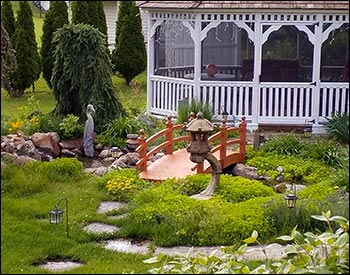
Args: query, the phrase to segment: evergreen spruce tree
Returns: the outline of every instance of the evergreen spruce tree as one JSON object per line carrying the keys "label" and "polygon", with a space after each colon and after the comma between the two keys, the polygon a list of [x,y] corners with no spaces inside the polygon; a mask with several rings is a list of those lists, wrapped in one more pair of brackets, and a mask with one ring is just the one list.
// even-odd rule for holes
{"label": "evergreen spruce tree", "polygon": [[124,1],[120,3],[120,10],[118,16],[118,21],[116,35],[116,43],[115,48],[112,54],[112,61],[115,70],[119,72],[125,79],[127,85],[130,85],[132,79],[146,69],[146,51],[142,29],[142,25],[140,12],[134,1]]}
{"label": "evergreen spruce tree", "polygon": [[15,30],[15,19],[13,10],[12,5],[10,1],[2,1],[1,10],[1,22],[3,26],[6,30],[10,38],[12,38],[12,36]]}
{"label": "evergreen spruce tree", "polygon": [[72,22],[73,24],[77,24],[81,23],[90,24],[90,20],[89,15],[90,17],[89,8],[89,1],[72,1],[71,5],[72,15]]}
{"label": "evergreen spruce tree", "polygon": [[46,14],[44,19],[43,26],[42,45],[41,50],[42,66],[43,76],[47,83],[52,88],[51,82],[52,72],[54,65],[55,60],[53,55],[56,45],[52,43],[53,33],[58,29],[69,23],[68,18],[68,9],[67,4],[63,1],[51,1],[49,10]]}
{"label": "evergreen spruce tree", "polygon": [[91,7],[89,10],[89,14],[90,20],[89,24],[94,26],[100,30],[103,34],[107,35],[107,26],[105,13],[104,8],[102,1],[90,1],[89,4]]}
{"label": "evergreen spruce tree", "polygon": [[12,85],[10,81],[10,74],[16,71],[17,67],[17,63],[16,60],[15,53],[11,45],[10,38],[8,34],[6,29],[4,28],[2,22],[1,25],[1,88],[3,88],[7,91],[10,96],[12,95],[13,91]]}
{"label": "evergreen spruce tree", "polygon": [[15,31],[12,38],[13,47],[16,52],[16,56],[18,68],[16,72],[11,77],[11,79],[14,90],[13,96],[18,98],[22,96],[26,88],[28,88],[39,78],[41,70],[40,57],[38,52],[34,29],[33,14],[30,5],[28,1],[21,1],[19,4],[19,8],[17,15]]}
{"label": "evergreen spruce tree", "polygon": [[103,126],[106,122],[118,117],[126,115],[126,112],[116,97],[111,78],[112,74],[110,58],[107,52],[107,46],[105,38],[103,34],[91,25],[83,24],[69,24],[64,26],[55,33],[53,40],[57,45],[55,53],[55,63],[52,78],[52,85],[57,104],[54,110],[54,114],[61,115],[73,114],[80,117],[81,122],[86,121],[85,109],[88,104],[92,104],[96,111],[94,118],[96,131],[101,130]]}

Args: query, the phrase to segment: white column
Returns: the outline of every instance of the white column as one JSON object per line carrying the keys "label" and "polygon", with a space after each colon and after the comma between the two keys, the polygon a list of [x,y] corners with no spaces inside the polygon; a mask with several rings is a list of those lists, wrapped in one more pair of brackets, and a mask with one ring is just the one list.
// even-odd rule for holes
{"label": "white column", "polygon": [[194,39],[194,50],[195,54],[194,61],[194,97],[199,100],[200,92],[200,88],[201,68],[201,19],[201,15],[202,14],[198,13],[195,18]]}
{"label": "white column", "polygon": [[313,67],[312,82],[316,84],[313,89],[313,93],[312,116],[315,120],[312,130],[314,134],[326,133],[323,126],[319,124],[319,115],[320,93],[320,87],[321,65],[321,56],[322,42],[323,22],[322,15],[317,15],[317,20],[318,24],[315,27],[315,38],[313,58]]}
{"label": "white column", "polygon": [[252,122],[247,125],[248,129],[252,131],[258,129],[259,119],[260,96],[260,90],[259,92],[260,82],[261,67],[262,59],[262,33],[261,18],[261,14],[255,14],[254,42],[254,69],[253,86],[252,109]]}
{"label": "white column", "polygon": [[155,33],[152,29],[152,20],[150,15],[147,11],[148,31],[148,33],[147,38],[148,36],[147,51],[147,102],[147,113],[150,114],[151,110],[153,97],[152,93],[153,89],[151,87],[151,78],[154,74],[154,64],[155,60],[154,55],[154,37]]}

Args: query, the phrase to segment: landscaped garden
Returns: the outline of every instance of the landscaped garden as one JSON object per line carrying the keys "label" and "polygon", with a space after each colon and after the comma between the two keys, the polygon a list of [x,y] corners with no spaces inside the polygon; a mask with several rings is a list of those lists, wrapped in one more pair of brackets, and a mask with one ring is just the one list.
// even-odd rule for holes
{"label": "landscaped garden", "polygon": [[[142,73],[127,82],[118,74],[109,78],[110,70],[102,64],[106,77],[98,81],[99,87],[87,87],[78,74],[71,79],[57,78],[67,72],[62,67],[56,66],[53,77],[53,89],[49,88],[47,82],[41,77],[18,98],[12,98],[4,88],[1,94],[1,129],[2,141],[1,186],[1,273],[6,274],[47,274],[52,272],[42,266],[49,262],[68,262],[79,263],[78,267],[53,272],[74,274],[137,274],[154,273],[209,274],[216,273],[241,274],[272,273],[291,274],[296,273],[349,274],[349,114],[334,114],[325,126],[328,135],[307,137],[293,133],[272,133],[257,151],[247,143],[244,166],[255,171],[255,178],[232,175],[233,166],[220,175],[220,180],[213,197],[207,200],[199,200],[191,197],[205,189],[210,179],[210,174],[191,175],[181,179],[170,178],[161,182],[150,182],[140,178],[137,166],[110,167],[101,175],[89,173],[80,155],[65,157],[59,154],[44,160],[42,153],[20,165],[13,160],[23,153],[33,134],[55,132],[61,140],[68,141],[82,138],[86,116],[79,116],[83,111],[77,97],[75,102],[67,102],[59,96],[67,91],[86,91],[79,96],[86,99],[90,88],[94,93],[93,99],[103,108],[93,117],[97,121],[95,145],[108,151],[114,146],[124,150],[128,134],[138,134],[142,127],[147,137],[164,128],[165,120],[147,117],[148,124],[138,118],[143,117],[146,109],[146,72]],[[241,257],[247,248],[269,245],[274,243],[288,245],[282,258],[246,259]],[[217,247],[224,246],[222,254],[170,256],[162,253],[155,255],[156,247],[179,247]],[[147,253],[133,253],[108,249],[106,243],[114,240],[130,240],[135,244],[148,242]],[[60,36],[66,32],[71,35],[81,32],[97,41],[102,37],[94,29],[84,26],[72,27],[61,28]],[[178,117],[185,121],[190,110],[197,112],[205,108],[207,119],[211,116],[209,109],[194,102],[179,111]],[[123,113],[103,122],[102,114],[112,115],[114,110],[107,109],[115,100]],[[103,224],[116,230],[96,233],[86,230],[90,225]],[[96,210],[105,202],[120,203],[122,207],[101,212]],[[53,110],[68,107],[81,108],[76,114],[54,114]],[[63,222],[56,224],[54,213],[57,209],[63,209]],[[73,79],[82,89],[75,89],[66,85]],[[287,205],[287,198],[294,198],[295,206]],[[70,43],[62,44],[58,48],[63,52]],[[106,55],[103,50],[98,52],[105,62]],[[5,143],[5,138],[13,138],[13,144]],[[100,86],[106,98],[101,101]],[[90,75],[101,75],[96,71]]]}

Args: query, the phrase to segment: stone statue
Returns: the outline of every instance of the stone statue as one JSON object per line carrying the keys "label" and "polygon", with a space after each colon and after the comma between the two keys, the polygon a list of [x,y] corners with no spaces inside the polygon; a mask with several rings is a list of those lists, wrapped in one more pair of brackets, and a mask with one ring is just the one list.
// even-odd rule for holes
{"label": "stone statue", "polygon": [[85,123],[83,140],[85,156],[89,157],[93,157],[94,155],[93,136],[92,137],[94,130],[94,123],[92,115],[95,111],[93,105],[88,103],[86,111],[87,119]]}

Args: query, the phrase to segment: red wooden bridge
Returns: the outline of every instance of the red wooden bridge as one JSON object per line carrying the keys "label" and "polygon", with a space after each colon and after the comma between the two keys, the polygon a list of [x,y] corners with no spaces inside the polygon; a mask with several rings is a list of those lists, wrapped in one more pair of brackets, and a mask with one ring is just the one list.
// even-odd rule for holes
{"label": "red wooden bridge", "polygon": [[[139,145],[136,149],[140,158],[136,165],[140,171],[140,177],[152,181],[161,181],[170,178],[183,178],[189,175],[199,173],[210,173],[211,169],[210,165],[206,160],[200,164],[193,163],[190,159],[190,155],[184,147],[184,149],[174,150],[174,145],[180,142],[184,143],[188,143],[190,139],[189,133],[185,132],[185,134],[176,136],[175,133],[182,131],[183,124],[174,125],[171,120],[171,117],[167,117],[166,128],[146,139],[143,130],[140,130],[139,141]],[[219,131],[209,137],[208,141],[210,146],[212,147],[211,152],[219,161],[223,169],[232,164],[245,161],[246,129],[245,117],[242,117],[239,127],[227,127],[226,120],[222,120]],[[164,156],[148,165],[148,160],[161,150],[165,150],[165,156]],[[158,140],[158,143],[165,139],[164,141],[150,149],[152,145]],[[238,137],[233,134],[234,132],[238,133]]]}

